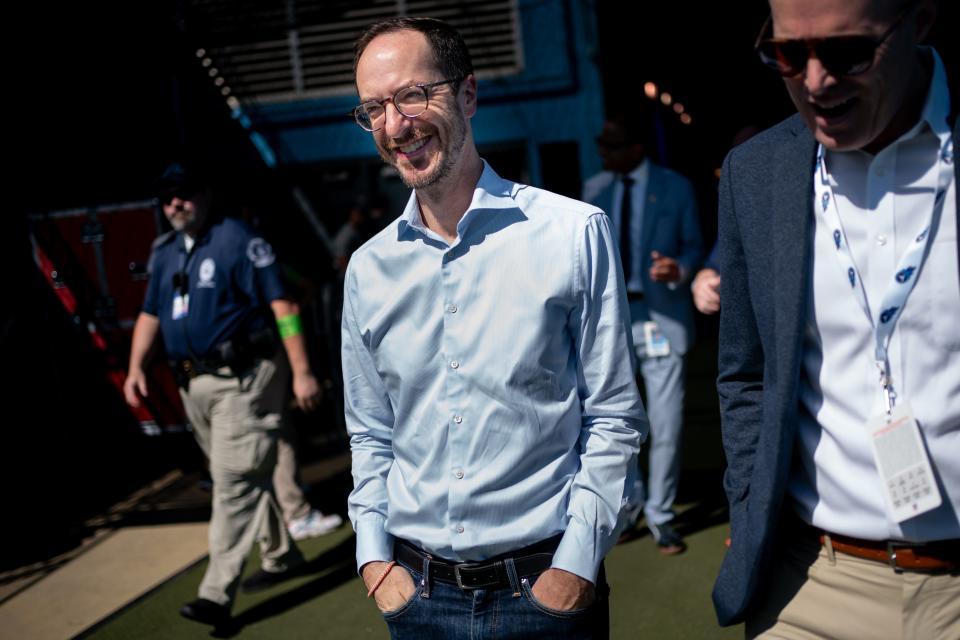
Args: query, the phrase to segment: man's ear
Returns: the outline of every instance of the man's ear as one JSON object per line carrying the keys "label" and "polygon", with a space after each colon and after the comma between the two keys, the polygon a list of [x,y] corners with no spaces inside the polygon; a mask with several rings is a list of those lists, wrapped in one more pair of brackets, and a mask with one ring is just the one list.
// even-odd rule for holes
{"label": "man's ear", "polygon": [[471,72],[461,83],[461,96],[463,112],[467,118],[471,118],[476,113],[477,105],[477,82],[475,76]]}

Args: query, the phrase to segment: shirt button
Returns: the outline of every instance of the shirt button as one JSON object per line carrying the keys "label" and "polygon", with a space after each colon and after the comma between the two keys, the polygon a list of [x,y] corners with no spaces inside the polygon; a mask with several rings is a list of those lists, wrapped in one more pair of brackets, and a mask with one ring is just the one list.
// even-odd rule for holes
{"label": "shirt button", "polygon": [[454,422],[457,424],[461,424],[463,420],[463,417],[460,415],[455,415],[454,418]]}
{"label": "shirt button", "polygon": [[878,245],[882,246],[886,244],[887,240],[885,236],[881,234],[877,236],[876,240]]}
{"label": "shirt button", "polygon": [[447,308],[448,312],[452,314],[457,313],[458,309],[457,305],[453,304],[449,304]]}
{"label": "shirt button", "polygon": [[460,363],[456,360],[454,360],[450,362],[450,367],[453,369],[458,369],[460,365]]}
{"label": "shirt button", "polygon": [[456,469],[455,476],[458,478],[456,479],[461,479],[464,477],[464,473],[463,471],[458,469],[457,471]]}
{"label": "shirt button", "polygon": [[463,533],[464,532],[464,528],[462,525],[458,525],[455,530],[459,533]]}

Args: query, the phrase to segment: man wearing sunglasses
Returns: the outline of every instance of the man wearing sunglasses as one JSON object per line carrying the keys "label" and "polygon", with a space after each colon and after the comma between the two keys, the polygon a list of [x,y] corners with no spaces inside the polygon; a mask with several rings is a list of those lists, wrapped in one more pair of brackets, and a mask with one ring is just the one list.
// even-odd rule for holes
{"label": "man wearing sunglasses", "polygon": [[723,275],[718,386],[728,467],[724,482],[730,503],[731,543],[713,592],[720,623],[746,622],[747,637],[806,638],[956,638],[960,632],[960,278],[957,235],[957,91],[948,86],[943,63],[935,51],[919,45],[935,20],[936,3],[925,0],[771,0],[771,17],[755,45],[761,60],[781,75],[799,114],[729,152],[720,183],[719,260]]}
{"label": "man wearing sunglasses", "polygon": [[[220,627],[228,623],[237,588],[256,592],[296,575],[304,560],[287,530],[271,482],[277,462],[278,441],[289,404],[291,370],[297,405],[305,411],[317,407],[320,389],[310,367],[296,303],[287,296],[271,246],[239,220],[214,216],[212,180],[195,166],[176,163],[169,166],[157,183],[163,212],[174,230],[155,241],[150,260],[150,279],[143,306],[134,328],[128,373],[124,388],[127,402],[137,407],[149,394],[144,364],[159,337],[176,375],[184,407],[199,445],[207,456],[213,483],[209,562],[196,599],[182,606],[180,614],[192,620]],[[262,569],[240,583],[244,562],[255,541],[260,543]],[[325,516],[306,507],[316,526],[329,530],[341,524],[339,516]],[[292,486],[292,470],[287,468],[285,483]]]}
{"label": "man wearing sunglasses", "polygon": [[354,487],[348,507],[357,535],[357,565],[394,638],[527,637],[574,638],[607,637],[608,616],[602,560],[622,529],[621,507],[633,482],[638,449],[647,424],[629,359],[621,357],[631,349],[627,301],[614,240],[605,214],[595,207],[500,178],[477,154],[470,123],[477,109],[477,83],[464,40],[449,24],[426,18],[398,18],[372,25],[357,41],[355,67],[360,104],[351,115],[371,135],[380,155],[413,190],[404,214],[353,254],[344,280],[343,343],[346,418],[352,444]]}

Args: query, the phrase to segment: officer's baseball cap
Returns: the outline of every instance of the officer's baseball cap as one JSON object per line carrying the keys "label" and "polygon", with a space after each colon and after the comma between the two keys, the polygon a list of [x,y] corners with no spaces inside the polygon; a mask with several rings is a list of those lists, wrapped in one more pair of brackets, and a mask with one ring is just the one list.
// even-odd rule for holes
{"label": "officer's baseball cap", "polygon": [[211,185],[209,177],[202,169],[195,165],[181,162],[176,162],[169,165],[155,182],[155,191],[162,202],[169,202],[173,197],[188,198],[202,191]]}

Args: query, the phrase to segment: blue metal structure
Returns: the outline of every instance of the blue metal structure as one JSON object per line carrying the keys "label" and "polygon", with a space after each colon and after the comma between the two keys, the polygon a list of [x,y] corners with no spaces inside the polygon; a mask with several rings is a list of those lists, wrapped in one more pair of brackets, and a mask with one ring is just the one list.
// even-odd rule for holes
{"label": "blue metal structure", "polygon": [[[521,39],[523,67],[519,73],[479,79],[479,110],[473,121],[474,138],[481,152],[498,149],[522,152],[526,162],[521,178],[536,186],[544,185],[543,163],[544,145],[568,143],[577,151],[570,159],[578,164],[580,181],[600,169],[593,139],[603,123],[603,93],[598,65],[596,20],[593,3],[586,0],[517,0]],[[258,149],[268,165],[295,166],[349,162],[379,161],[372,140],[346,115],[356,104],[356,95],[341,96],[281,103],[245,104],[233,114],[251,134]]]}

